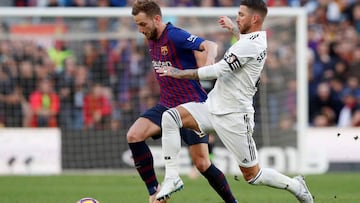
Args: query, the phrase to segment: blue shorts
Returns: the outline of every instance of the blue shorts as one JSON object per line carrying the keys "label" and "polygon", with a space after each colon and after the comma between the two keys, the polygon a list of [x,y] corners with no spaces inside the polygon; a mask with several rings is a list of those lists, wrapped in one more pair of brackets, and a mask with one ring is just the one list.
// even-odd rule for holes
{"label": "blue shorts", "polygon": [[[140,116],[141,117],[146,118],[150,120],[161,128],[161,125],[162,115],[168,108],[162,105],[158,104],[153,107],[149,109]],[[208,143],[208,135],[201,137],[201,138],[192,130],[184,128],[180,128],[180,134],[182,138],[187,145],[192,145],[202,143]],[[152,136],[153,139],[157,139],[161,138],[161,134],[157,135]]]}

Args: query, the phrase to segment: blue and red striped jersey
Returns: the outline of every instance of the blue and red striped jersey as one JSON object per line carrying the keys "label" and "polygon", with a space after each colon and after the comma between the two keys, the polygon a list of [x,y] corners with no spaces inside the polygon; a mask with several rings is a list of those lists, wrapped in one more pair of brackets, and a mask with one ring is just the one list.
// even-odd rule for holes
{"label": "blue and red striped jersey", "polygon": [[197,36],[193,35],[182,29],[176,27],[169,23],[168,23],[160,38],[157,41],[149,40],[149,50],[152,61],[152,65],[157,79],[160,86],[160,98],[159,102],[160,104],[170,108],[188,102],[193,101],[202,102],[206,100],[207,96],[206,92],[201,86],[198,80],[177,79],[170,77],[159,77],[159,74],[155,72],[156,69],[165,66],[172,66],[181,69],[198,69],[196,60],[193,51],[195,50],[199,50],[200,44],[205,40]]}

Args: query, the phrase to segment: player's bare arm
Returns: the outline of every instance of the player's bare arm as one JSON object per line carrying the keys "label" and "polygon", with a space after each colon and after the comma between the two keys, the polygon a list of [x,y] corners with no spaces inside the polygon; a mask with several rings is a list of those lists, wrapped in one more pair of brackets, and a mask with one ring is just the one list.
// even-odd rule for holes
{"label": "player's bare arm", "polygon": [[203,65],[210,65],[215,63],[215,61],[217,54],[217,50],[218,46],[215,42],[207,40],[204,40],[200,45],[200,50],[204,52],[205,52],[206,58],[205,64]]}
{"label": "player's bare arm", "polygon": [[181,70],[174,67],[172,67],[168,66],[168,67],[159,68],[155,71],[160,74],[158,75],[161,76],[167,76],[180,79],[198,79],[198,70],[196,69],[191,69]]}
{"label": "player's bare arm", "polygon": [[218,22],[221,26],[221,27],[226,29],[231,33],[232,33],[234,37],[238,40],[239,40],[240,35],[239,35],[240,33],[237,27],[232,21],[229,17],[225,16],[220,16]]}

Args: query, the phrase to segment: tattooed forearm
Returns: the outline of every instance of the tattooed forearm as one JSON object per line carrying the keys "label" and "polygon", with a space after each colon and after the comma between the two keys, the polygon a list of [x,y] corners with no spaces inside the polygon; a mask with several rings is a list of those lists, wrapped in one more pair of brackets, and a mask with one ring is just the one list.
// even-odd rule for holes
{"label": "tattooed forearm", "polygon": [[179,78],[194,79],[198,79],[198,74],[197,69],[192,69],[182,70],[177,69],[173,70],[178,72],[175,73],[173,73],[179,76]]}

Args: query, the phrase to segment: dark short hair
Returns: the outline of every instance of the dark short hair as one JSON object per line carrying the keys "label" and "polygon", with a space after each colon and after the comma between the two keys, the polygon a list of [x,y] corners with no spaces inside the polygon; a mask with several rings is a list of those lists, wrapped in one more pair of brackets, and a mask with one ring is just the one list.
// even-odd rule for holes
{"label": "dark short hair", "polygon": [[268,11],[266,3],[262,0],[241,0],[240,3],[240,5],[243,5],[257,12],[264,18],[266,17]]}
{"label": "dark short hair", "polygon": [[132,15],[137,15],[141,12],[145,13],[146,15],[150,17],[155,17],[153,16],[158,15],[162,16],[161,10],[158,4],[152,0],[136,0],[133,5],[132,8]]}

